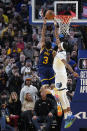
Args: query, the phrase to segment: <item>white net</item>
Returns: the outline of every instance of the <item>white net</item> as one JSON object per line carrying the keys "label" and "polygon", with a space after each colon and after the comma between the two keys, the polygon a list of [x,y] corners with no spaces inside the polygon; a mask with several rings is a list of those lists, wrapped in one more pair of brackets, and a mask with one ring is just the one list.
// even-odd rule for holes
{"label": "white net", "polygon": [[61,15],[57,15],[55,18],[57,21],[59,25],[59,32],[60,34],[69,35],[70,23],[72,19],[72,16]]}

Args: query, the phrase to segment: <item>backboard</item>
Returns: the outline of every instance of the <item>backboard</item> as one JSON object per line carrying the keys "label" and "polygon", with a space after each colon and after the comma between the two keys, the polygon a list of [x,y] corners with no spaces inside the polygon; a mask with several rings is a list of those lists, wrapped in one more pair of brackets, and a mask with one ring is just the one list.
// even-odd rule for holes
{"label": "backboard", "polygon": [[[72,0],[74,1],[68,0],[70,1],[62,0],[64,1],[58,0],[49,0],[51,1],[47,0],[32,0],[31,6],[29,12],[30,19],[30,23],[37,24],[43,23],[42,16],[43,13],[44,15],[46,11],[49,10],[49,9],[54,11],[55,15],[64,15],[62,14],[66,15],[64,14],[69,15],[73,15],[73,19],[72,19],[71,23],[78,24],[87,24],[87,1],[85,0]],[[52,19],[51,21],[48,21],[48,23],[53,23]]]}

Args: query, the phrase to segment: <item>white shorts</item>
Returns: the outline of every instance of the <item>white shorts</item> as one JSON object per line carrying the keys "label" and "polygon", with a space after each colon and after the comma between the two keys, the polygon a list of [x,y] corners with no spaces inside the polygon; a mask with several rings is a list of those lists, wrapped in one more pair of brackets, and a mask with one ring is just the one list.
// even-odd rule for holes
{"label": "white shorts", "polygon": [[67,89],[67,74],[63,74],[62,72],[62,74],[58,73],[57,75],[56,73],[55,80],[55,87],[59,90],[63,89]]}

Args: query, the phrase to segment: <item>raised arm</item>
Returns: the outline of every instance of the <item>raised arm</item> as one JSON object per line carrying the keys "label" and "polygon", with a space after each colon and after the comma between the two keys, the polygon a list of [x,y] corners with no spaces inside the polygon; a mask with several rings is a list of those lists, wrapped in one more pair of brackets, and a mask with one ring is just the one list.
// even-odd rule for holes
{"label": "raised arm", "polygon": [[70,65],[63,59],[62,60],[62,61],[65,65],[67,69],[68,67],[68,70],[72,73],[74,77],[79,77],[79,74],[75,72],[74,71]]}
{"label": "raised arm", "polygon": [[44,48],[45,44],[45,39],[46,27],[46,19],[44,17],[43,21],[44,20],[42,29],[41,36],[41,48]]}
{"label": "raised arm", "polygon": [[59,39],[58,29],[59,30],[57,27],[57,23],[55,19],[54,20],[55,32],[54,32],[56,40],[56,44],[58,45],[58,49],[61,50],[62,49],[60,40]]}

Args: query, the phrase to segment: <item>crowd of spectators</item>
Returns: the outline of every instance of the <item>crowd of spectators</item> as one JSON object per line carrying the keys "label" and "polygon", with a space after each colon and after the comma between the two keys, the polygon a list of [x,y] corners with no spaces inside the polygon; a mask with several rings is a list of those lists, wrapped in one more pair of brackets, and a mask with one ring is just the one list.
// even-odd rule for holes
{"label": "crowd of spectators", "polygon": [[[8,105],[8,108],[10,112],[11,113],[6,115],[8,116],[9,114],[11,121],[9,125],[7,123],[7,128],[10,124],[10,127],[17,127],[17,122],[19,118],[20,113],[22,110],[22,114],[21,116],[25,119],[27,119],[25,121],[31,120],[31,118],[27,117],[34,108],[34,104],[37,99],[38,99],[39,95],[37,95],[41,87],[41,85],[38,72],[38,62],[40,51],[40,46],[41,30],[42,26],[32,25],[29,24],[29,7],[32,1],[28,0],[18,0],[20,1],[14,0],[1,0],[0,3],[0,99],[0,112],[2,108],[6,109],[5,105]],[[82,39],[79,35],[80,34],[82,35],[80,31],[76,27],[72,27],[70,31],[70,35],[68,37],[68,41],[70,46],[68,51],[67,54],[67,61],[72,67],[75,71],[78,71],[77,58],[78,54],[78,50],[84,48],[84,45]],[[67,84],[68,86],[68,93],[67,93],[71,101],[73,95],[75,91],[76,84],[76,80],[69,71],[68,73],[68,77],[69,79]],[[47,26],[47,31],[46,36],[47,34],[47,39],[51,40],[53,49],[56,50],[56,41],[54,37],[53,31],[53,27],[54,26],[51,25]],[[1,123],[2,118],[1,120],[2,113],[0,113],[0,123]],[[26,112],[28,108],[29,110],[30,111]],[[28,103],[28,99],[29,101],[31,103]],[[38,1],[39,3],[42,1]],[[74,83],[73,85],[72,87],[72,83]],[[17,128],[14,129],[17,130]]]}

